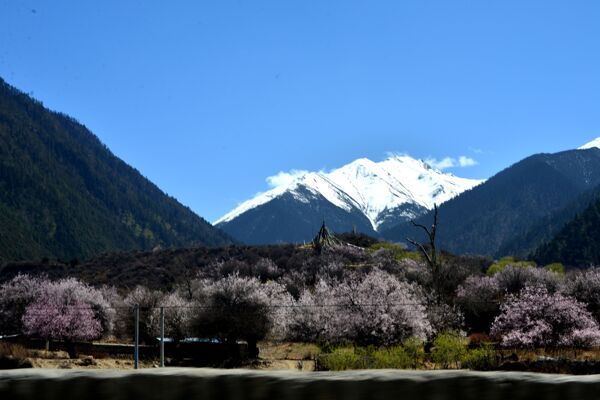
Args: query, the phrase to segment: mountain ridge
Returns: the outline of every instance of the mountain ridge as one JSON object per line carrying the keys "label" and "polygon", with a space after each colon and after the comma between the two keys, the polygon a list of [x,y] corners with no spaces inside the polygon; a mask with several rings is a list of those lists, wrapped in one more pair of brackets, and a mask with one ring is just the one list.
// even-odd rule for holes
{"label": "mountain ridge", "polygon": [[46,109],[41,103],[0,79],[0,260],[40,259],[44,257],[65,259],[90,257],[107,251],[130,250],[147,250],[156,247],[211,245],[223,245],[233,242],[229,236],[215,228],[144,177],[135,169],[117,157],[86,127],[67,115]]}
{"label": "mountain ridge", "polygon": [[[600,149],[594,147],[586,150],[569,150],[552,154],[542,153],[530,156],[501,171],[482,184],[441,205],[439,210],[438,245],[448,251],[463,254],[476,254],[497,257],[510,254],[501,254],[500,250],[513,238],[527,234],[528,229],[543,218],[560,211],[580,195],[600,184]],[[405,241],[407,237],[415,236],[420,240],[419,234],[408,224],[402,224],[382,233],[387,240]],[[424,224],[430,223],[432,216],[430,212],[418,218],[417,222]]]}
{"label": "mountain ridge", "polygon": [[[288,181],[250,199],[215,221],[215,225],[242,241],[253,244],[282,242],[299,239],[292,231],[294,225],[305,233],[321,225],[319,221],[312,227],[299,226],[309,221],[313,224],[320,219],[331,219],[328,215],[313,215],[302,218],[291,218],[287,211],[283,212],[278,203],[285,203],[289,207],[301,207],[305,214],[322,213],[321,209],[326,208],[331,212],[331,207],[338,208],[334,223],[328,222],[335,231],[357,229],[364,233],[377,235],[378,231],[401,222],[415,218],[433,207],[434,202],[439,204],[483,182],[479,180],[460,178],[433,168],[425,162],[405,155],[394,155],[380,162],[374,162],[366,158],[360,158],[329,172],[302,172]],[[247,231],[255,230],[257,224],[266,224],[269,216],[276,219],[280,226],[271,225],[274,234],[270,235],[267,227],[263,227],[259,240]],[[243,216],[249,213],[255,217],[255,221]],[[370,223],[371,227],[364,227],[364,219]],[[344,211],[350,219],[343,222]],[[303,234],[303,240],[311,239]],[[261,209],[265,216],[256,211]],[[313,201],[312,207],[306,207]]]}

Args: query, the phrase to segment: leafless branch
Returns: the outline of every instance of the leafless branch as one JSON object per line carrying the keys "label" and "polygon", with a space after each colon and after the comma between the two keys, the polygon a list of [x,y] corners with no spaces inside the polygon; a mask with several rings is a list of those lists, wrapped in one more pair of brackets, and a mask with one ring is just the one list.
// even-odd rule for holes
{"label": "leafless branch", "polygon": [[423,225],[419,224],[418,224],[412,220],[411,222],[413,226],[420,228],[424,230],[429,237],[431,234],[428,228]]}
{"label": "leafless branch", "polygon": [[422,244],[415,241],[415,240],[408,238],[407,237],[407,241],[417,247],[426,259],[427,263],[431,266],[432,265],[432,261],[430,256]]}

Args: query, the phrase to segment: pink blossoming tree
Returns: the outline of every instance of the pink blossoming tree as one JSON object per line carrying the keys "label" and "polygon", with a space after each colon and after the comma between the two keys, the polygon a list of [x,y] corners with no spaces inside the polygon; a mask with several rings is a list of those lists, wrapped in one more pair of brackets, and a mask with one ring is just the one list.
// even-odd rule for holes
{"label": "pink blossoming tree", "polygon": [[600,344],[600,330],[598,324],[584,305],[573,298],[557,293],[549,293],[545,287],[526,287],[518,294],[508,296],[500,308],[501,312],[492,325],[490,334],[501,340],[502,345],[508,347],[588,347]]}
{"label": "pink blossoming tree", "polygon": [[509,265],[492,276],[469,276],[458,288],[456,292],[456,303],[464,313],[467,325],[474,331],[488,331],[493,321],[500,313],[500,306],[504,301],[507,295],[516,294],[526,287],[542,287],[551,293],[556,292],[561,286],[563,278],[560,274],[541,268],[521,268]]}
{"label": "pink blossoming tree", "polygon": [[78,340],[87,340],[96,339],[102,336],[102,319],[101,312],[105,309],[94,300],[99,300],[97,290],[74,279],[65,279],[54,282],[47,282],[33,302],[28,305],[22,319],[25,334],[31,336],[52,339],[63,340],[67,342],[70,356],[75,357],[74,349],[72,342]]}
{"label": "pink blossoming tree", "polygon": [[580,302],[587,304],[587,309],[593,314],[597,321],[600,320],[600,268],[596,267],[581,271],[576,272],[569,276],[567,281],[564,284],[561,291],[566,295],[576,298]]}

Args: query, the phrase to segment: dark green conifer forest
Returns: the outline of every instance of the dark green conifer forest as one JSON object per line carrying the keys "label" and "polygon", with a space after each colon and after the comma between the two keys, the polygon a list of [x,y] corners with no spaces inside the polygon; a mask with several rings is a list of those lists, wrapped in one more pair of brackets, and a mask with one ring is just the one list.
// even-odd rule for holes
{"label": "dark green conifer forest", "polygon": [[231,243],[229,236],[215,228],[175,199],[166,194],[132,167],[112,154],[108,148],[83,125],[68,116],[48,110],[41,103],[12,87],[0,79],[0,262],[29,259],[54,258],[66,260],[87,258],[106,252],[137,249],[146,250],[161,247],[219,246]]}
{"label": "dark green conifer forest", "polygon": [[600,199],[597,199],[562,228],[554,238],[538,248],[533,257],[538,263],[545,263],[559,261],[566,265],[579,267],[600,266]]}

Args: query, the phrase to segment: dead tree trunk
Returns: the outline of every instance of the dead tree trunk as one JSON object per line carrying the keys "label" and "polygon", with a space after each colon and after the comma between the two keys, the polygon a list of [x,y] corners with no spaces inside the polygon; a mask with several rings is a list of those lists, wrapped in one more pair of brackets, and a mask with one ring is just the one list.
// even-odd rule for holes
{"label": "dead tree trunk", "polygon": [[434,204],[434,215],[432,227],[428,228],[425,226],[411,221],[414,226],[423,230],[424,230],[428,238],[428,249],[422,244],[410,238],[406,239],[418,249],[425,259],[431,271],[433,284],[437,299],[438,304],[441,303],[441,284],[440,267],[437,256],[436,241],[435,243],[438,220],[438,208],[436,204]]}

